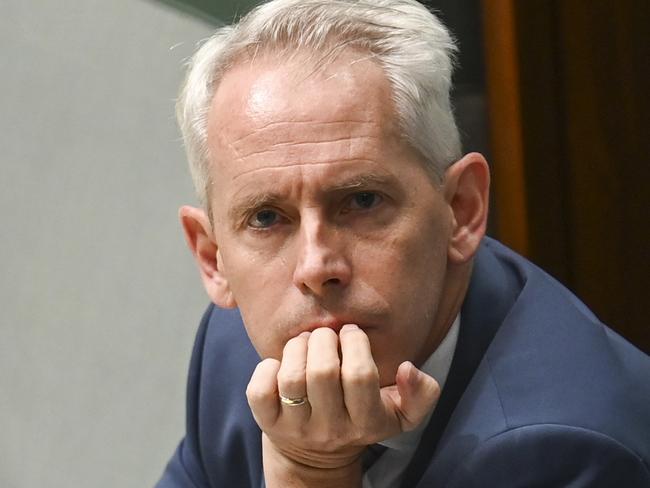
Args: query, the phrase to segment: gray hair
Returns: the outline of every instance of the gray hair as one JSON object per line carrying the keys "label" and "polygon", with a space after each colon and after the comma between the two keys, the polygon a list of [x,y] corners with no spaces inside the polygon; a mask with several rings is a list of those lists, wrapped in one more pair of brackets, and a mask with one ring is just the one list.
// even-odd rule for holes
{"label": "gray hair", "polygon": [[422,5],[414,0],[274,0],[257,7],[234,25],[222,27],[200,47],[189,63],[188,73],[177,103],[177,118],[183,136],[193,181],[201,204],[208,207],[209,161],[210,155],[207,146],[207,130],[210,105],[222,77],[235,64],[245,58],[253,58],[259,52],[281,52],[288,55],[300,51],[322,56],[321,60],[333,58],[339,52],[348,47],[366,52],[382,67],[390,83],[400,129],[407,142],[420,153],[429,172],[439,181],[448,166],[461,157],[460,137],[455,122],[450,100],[451,79],[456,48],[453,39],[442,23]]}

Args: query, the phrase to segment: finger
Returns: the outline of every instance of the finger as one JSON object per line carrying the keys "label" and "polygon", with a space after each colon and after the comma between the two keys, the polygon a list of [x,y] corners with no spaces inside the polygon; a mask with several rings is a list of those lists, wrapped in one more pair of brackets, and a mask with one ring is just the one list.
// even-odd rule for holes
{"label": "finger", "polygon": [[312,415],[316,422],[325,417],[329,423],[335,421],[343,415],[344,409],[340,379],[340,360],[338,352],[338,336],[331,328],[320,328],[313,331],[309,339],[307,358],[307,391],[312,411]]}
{"label": "finger", "polygon": [[286,344],[283,350],[281,365],[278,374],[278,385],[280,394],[285,397],[290,398],[301,398],[306,396],[306,372],[308,333],[290,339]]}
{"label": "finger", "polygon": [[364,430],[371,429],[382,417],[383,411],[380,394],[379,373],[371,352],[370,342],[365,332],[355,325],[349,324],[342,328],[339,335],[342,354],[341,379],[345,406],[351,418],[352,423]]}
{"label": "finger", "polygon": [[[282,361],[277,376],[279,395],[285,398],[299,400],[307,397],[306,376],[307,353],[309,332],[305,332],[289,340],[283,350]],[[300,422],[309,417],[310,409],[307,403],[295,406],[287,405],[283,403],[281,416],[288,418],[290,422]]]}
{"label": "finger", "polygon": [[399,422],[401,432],[411,430],[419,425],[435,405],[440,395],[440,387],[435,379],[419,370],[410,362],[406,361],[400,364],[396,376],[396,387],[386,389],[385,399],[389,399],[388,408],[392,410]]}
{"label": "finger", "polygon": [[274,359],[269,358],[260,362],[255,369],[247,387],[246,394],[249,405],[256,421],[262,430],[268,430],[276,423],[280,410],[277,383],[277,376],[280,366],[280,362]]}

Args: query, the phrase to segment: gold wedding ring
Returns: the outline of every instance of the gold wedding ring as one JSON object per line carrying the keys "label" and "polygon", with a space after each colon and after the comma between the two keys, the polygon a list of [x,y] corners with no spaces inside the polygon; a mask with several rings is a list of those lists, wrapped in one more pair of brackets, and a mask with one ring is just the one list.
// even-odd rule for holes
{"label": "gold wedding ring", "polygon": [[293,407],[295,406],[299,406],[305,404],[307,400],[307,397],[292,398],[279,395],[280,400],[282,404]]}

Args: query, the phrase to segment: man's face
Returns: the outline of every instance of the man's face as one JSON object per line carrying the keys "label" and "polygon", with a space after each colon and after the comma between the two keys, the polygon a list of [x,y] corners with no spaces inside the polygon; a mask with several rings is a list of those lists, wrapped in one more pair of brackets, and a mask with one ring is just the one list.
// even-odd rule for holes
{"label": "man's face", "polygon": [[370,60],[359,60],[349,52],[328,68],[315,74],[295,61],[283,64],[275,58],[263,58],[237,66],[226,74],[213,100],[207,137],[212,157],[210,199],[219,267],[242,314],[247,331],[260,356],[280,359],[285,342],[303,331],[325,326],[338,330],[345,323],[356,323],[368,334],[382,385],[392,384],[397,367],[404,359],[420,364],[438,344],[441,333],[439,304],[445,288],[448,246],[453,223],[451,208],[424,168],[420,156],[399,138],[389,85],[381,69]]}

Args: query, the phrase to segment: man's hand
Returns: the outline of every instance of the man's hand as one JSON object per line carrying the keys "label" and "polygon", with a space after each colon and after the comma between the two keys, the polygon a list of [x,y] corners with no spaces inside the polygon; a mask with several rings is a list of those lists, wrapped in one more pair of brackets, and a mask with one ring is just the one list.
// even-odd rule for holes
{"label": "man's hand", "polygon": [[[331,328],[319,328],[310,333],[305,332],[287,342],[281,362],[274,359],[266,359],[259,363],[247,388],[247,397],[253,414],[263,433],[263,447],[264,467],[267,487],[284,486],[318,486],[359,487],[361,483],[360,456],[366,446],[414,428],[422,421],[438,399],[440,388],[434,379],[420,371],[411,362],[404,362],[398,368],[394,385],[380,388],[378,371],[372,356],[368,337],[357,325],[348,324],[343,327],[338,335]],[[280,403],[280,395],[289,398],[308,398],[303,405],[292,406]]]}

